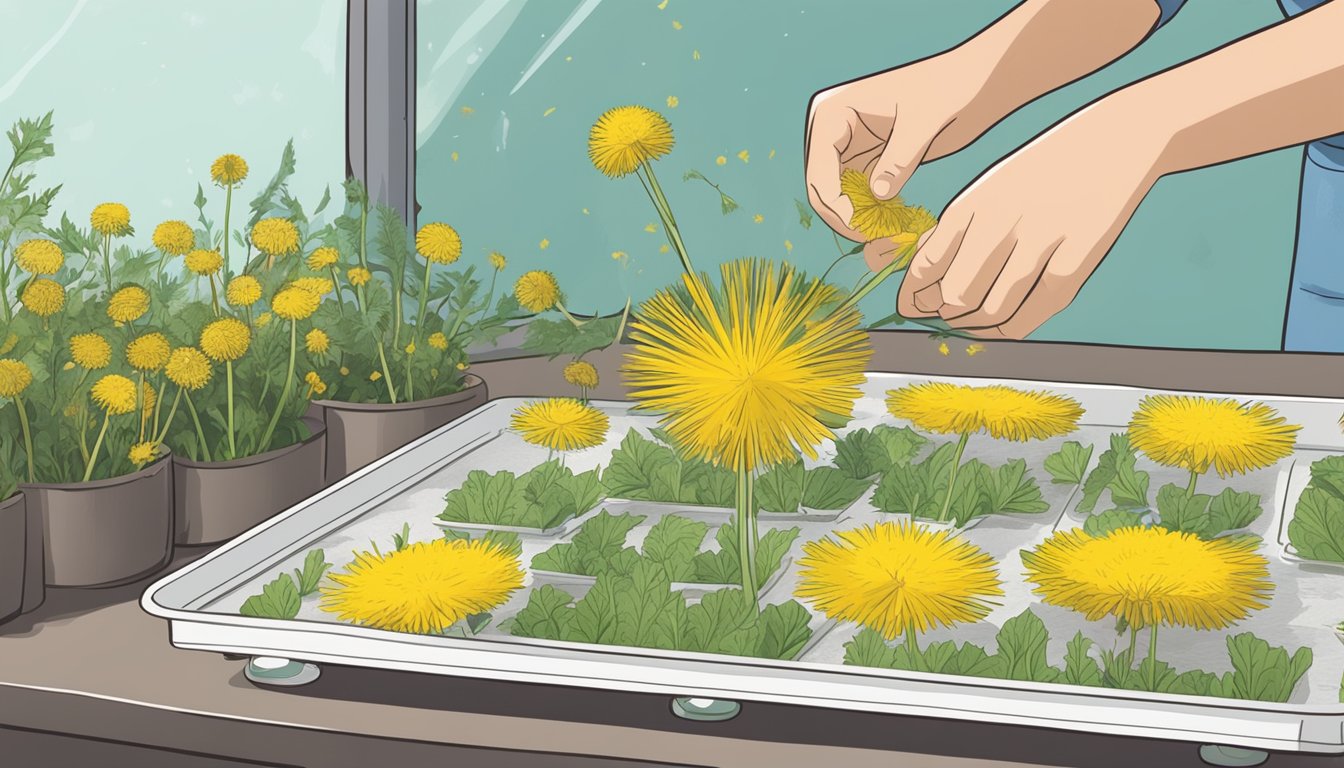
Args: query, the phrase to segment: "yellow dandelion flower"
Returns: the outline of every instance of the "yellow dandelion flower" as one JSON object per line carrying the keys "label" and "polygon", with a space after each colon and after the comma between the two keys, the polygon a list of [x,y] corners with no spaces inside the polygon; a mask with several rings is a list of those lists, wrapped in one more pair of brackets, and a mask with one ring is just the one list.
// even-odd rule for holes
{"label": "yellow dandelion flower", "polygon": [[491,252],[488,257],[489,264],[497,271],[503,271],[506,267],[507,261],[504,255],[496,251],[497,252]]}
{"label": "yellow dandelion flower", "polygon": [[465,371],[470,367],[467,363],[463,362],[458,362],[455,366],[457,370],[461,371]]}
{"label": "yellow dandelion flower", "polygon": [[744,149],[737,153],[737,157],[744,163],[749,163],[750,156],[749,151]]}
{"label": "yellow dandelion flower", "polygon": [[314,328],[305,335],[305,348],[308,353],[320,355],[326,353],[330,347],[330,339],[327,333],[323,330]]}
{"label": "yellow dandelion flower", "polygon": [[679,99],[677,96],[673,95],[667,97],[666,102],[668,108],[677,108],[679,105]]}
{"label": "yellow dandelion flower", "polygon": [[90,222],[93,229],[101,235],[106,236],[120,236],[130,233],[130,212],[125,205],[113,202],[97,205],[90,214]]}
{"label": "yellow dandelion flower", "polygon": [[246,324],[234,318],[226,318],[214,320],[204,327],[200,336],[200,349],[211,359],[217,362],[226,362],[238,360],[247,352],[251,341],[251,332]]}
{"label": "yellow dandelion flower", "polygon": [[206,386],[212,376],[213,371],[209,359],[199,350],[193,347],[179,347],[172,352],[165,367],[165,374],[169,380],[179,387],[189,391],[196,391]]}
{"label": "yellow dandelion flower", "polygon": [[54,281],[46,278],[37,278],[28,282],[20,296],[20,301],[27,310],[40,317],[47,318],[57,313],[64,307],[66,298],[64,286]]}
{"label": "yellow dandelion flower", "polygon": [[339,253],[337,249],[333,247],[320,247],[312,252],[306,260],[306,264],[310,270],[317,271],[328,269],[337,264],[339,257]]}
{"label": "yellow dandelion flower", "polygon": [[793,243],[789,240],[785,240],[784,245],[786,252],[791,253],[793,249]]}
{"label": "yellow dandelion flower", "polygon": [[546,250],[550,246],[550,242],[548,238],[543,238],[539,243],[539,249]]}
{"label": "yellow dandelion flower", "polygon": [[295,321],[308,318],[315,312],[320,303],[320,297],[312,292],[301,288],[291,286],[281,290],[272,298],[271,307],[274,314],[285,320]]}
{"label": "yellow dandelion flower", "polygon": [[577,360],[566,365],[563,370],[563,375],[566,382],[572,385],[585,389],[593,389],[599,385],[599,375],[597,369],[588,361]]}
{"label": "yellow dandelion flower", "polygon": [[212,250],[199,249],[192,251],[186,255],[184,262],[187,269],[199,276],[209,276],[219,272],[222,267],[222,256],[218,251]]}
{"label": "yellow dandelion flower", "polygon": [[102,377],[93,385],[90,391],[90,396],[93,402],[110,415],[122,415],[129,414],[135,411],[137,406],[137,386],[130,378],[116,374],[110,374]]}
{"label": "yellow dandelion flower", "polygon": [[26,364],[17,360],[7,358],[0,360],[0,397],[9,398],[17,397],[31,384],[33,379],[32,372]]}
{"label": "yellow dandelion flower", "polygon": [[674,20],[672,23],[674,30],[683,30],[683,25],[678,21]]}
{"label": "yellow dandelion flower", "polygon": [[609,423],[608,417],[604,412],[571,398],[552,398],[544,400],[531,402],[518,407],[511,419],[511,428],[520,435],[526,442],[556,451],[564,451],[584,449],[601,445],[605,439]]}
{"label": "yellow dandelion flower", "polygon": [[363,267],[353,267],[347,271],[347,277],[352,286],[359,287],[365,285],[370,282],[372,275],[370,271]]}
{"label": "yellow dandelion flower", "polygon": [[602,173],[613,178],[625,176],[635,171],[642,165],[667,154],[673,148],[674,140],[671,126],[663,116],[643,106],[632,105],[614,108],[601,115],[591,129],[589,136],[589,157],[594,166]]}
{"label": "yellow dandelion flower", "polygon": [[643,230],[648,233],[657,233],[658,229],[657,225],[651,222],[646,224]]}
{"label": "yellow dandelion flower", "polygon": [[148,441],[135,444],[129,449],[128,457],[132,464],[139,468],[154,461],[157,457],[159,447],[158,443]]}
{"label": "yellow dandelion flower", "polygon": [[251,236],[253,244],[264,254],[271,257],[288,255],[297,253],[299,249],[299,232],[293,223],[286,219],[277,217],[259,220],[252,229]]}
{"label": "yellow dandelion flower", "polygon": [[440,264],[450,264],[458,260],[462,251],[462,241],[456,230],[447,224],[439,222],[434,222],[422,226],[416,234],[415,242],[417,252],[429,262]]}
{"label": "yellow dandelion flower", "polygon": [[414,341],[412,341],[406,345],[405,350],[406,355],[414,355],[416,351],[416,346]]}
{"label": "yellow dandelion flower", "polygon": [[935,531],[908,521],[884,522],[837,533],[838,540],[828,537],[804,544],[796,596],[808,601],[829,618],[855,622],[877,631],[890,641],[904,634],[981,620],[990,612],[993,598],[1004,595],[992,556],[948,530]]}
{"label": "yellow dandelion flower", "polygon": [[917,428],[934,433],[966,435],[984,431],[995,438],[1023,442],[1033,439],[1041,440],[1074,432],[1084,409],[1072,398],[1041,391],[1027,391],[1001,385],[979,387],[938,382],[928,382],[888,391],[887,408],[895,417],[910,420]]}
{"label": "yellow dandelion flower", "polygon": [[19,338],[16,333],[10,333],[0,345],[0,355],[9,354],[17,345]]}
{"label": "yellow dandelion flower", "polygon": [[516,282],[514,288],[515,297],[521,306],[531,312],[537,313],[553,308],[559,300],[559,288],[556,279],[550,272],[539,270],[534,270],[524,273]]}
{"label": "yellow dandelion flower", "polygon": [[914,235],[916,239],[927,231],[933,229],[937,223],[936,217],[927,209],[921,206],[914,206],[907,209],[908,220],[905,225],[905,232]]}
{"label": "yellow dandelion flower", "polygon": [[179,256],[187,253],[195,247],[195,236],[191,227],[182,220],[170,220],[163,222],[156,226],[152,236],[153,245],[164,254],[174,256]]}
{"label": "yellow dandelion flower", "polygon": [[753,216],[754,223],[763,223],[764,219],[763,215],[758,213]]}
{"label": "yellow dandelion flower", "polygon": [[450,541],[440,538],[430,542],[418,542],[403,549],[383,554],[361,552],[345,570],[328,576],[333,585],[322,587],[321,609],[338,615],[340,620],[377,629],[437,635],[465,617],[495,609],[523,585],[524,574],[518,558],[499,545],[479,539]]}
{"label": "yellow dandelion flower", "polygon": [[446,351],[449,345],[449,341],[446,335],[441,332],[435,332],[428,337],[428,342],[431,348],[440,351]]}
{"label": "yellow dandelion flower", "polygon": [[381,371],[373,371],[369,376],[369,380],[372,382],[376,382],[380,380],[382,376]]}
{"label": "yellow dandelion flower", "polygon": [[165,334],[154,332],[140,336],[128,343],[125,351],[128,363],[134,368],[141,371],[158,371],[166,364],[171,350],[170,344]]}
{"label": "yellow dandelion flower", "polygon": [[805,281],[790,265],[747,259],[721,265],[723,289],[707,287],[702,279],[683,276],[684,290],[662,290],[642,306],[630,327],[635,349],[628,355],[624,371],[642,408],[663,415],[662,425],[690,455],[744,472],[790,460],[800,451],[816,459],[815,446],[832,435],[827,416],[850,416],[871,351],[855,310],[846,311],[811,324],[833,292],[818,280]]}
{"label": "yellow dandelion flower", "polygon": [[318,277],[302,277],[294,280],[290,283],[290,287],[296,288],[307,291],[321,297],[334,291],[334,284],[330,279]]}
{"label": "yellow dandelion flower", "polygon": [[1094,621],[1109,615],[1123,619],[1135,629],[1159,624],[1221,630],[1265,607],[1272,591],[1267,560],[1255,552],[1259,540],[1235,537],[1203,540],[1193,534],[1154,527],[1135,526],[1116,530],[1096,538],[1081,530],[1058,531],[1034,550],[1021,552],[1028,580],[1036,585],[1034,592],[1049,604],[1069,608]]}
{"label": "yellow dandelion flower", "polygon": [[304,378],[305,383],[311,385],[315,385],[321,382],[320,375],[315,371],[309,371]]}
{"label": "yellow dandelion flower", "polygon": [[226,302],[232,307],[248,307],[260,300],[262,293],[262,285],[256,278],[250,275],[240,275],[230,280],[225,291]]}
{"label": "yellow dandelion flower", "polygon": [[1213,468],[1221,477],[1271,466],[1291,454],[1300,425],[1291,425],[1273,409],[1262,403],[1243,404],[1231,399],[1220,399],[1183,395],[1152,395],[1144,398],[1130,420],[1129,433],[1133,446],[1159,464],[1182,468],[1200,475]]}
{"label": "yellow dandelion flower", "polygon": [[221,186],[235,185],[243,181],[247,177],[249,168],[245,160],[237,154],[225,154],[218,157],[211,165],[210,172],[212,179]]}
{"label": "yellow dandelion flower", "polygon": [[109,300],[106,312],[110,319],[118,323],[129,323],[139,319],[145,315],[149,307],[150,298],[148,292],[143,288],[137,285],[128,285],[114,292]]}
{"label": "yellow dandelion flower", "polygon": [[59,245],[48,239],[31,239],[19,244],[15,250],[15,261],[21,269],[32,275],[54,275],[64,266],[64,256]]}
{"label": "yellow dandelion flower", "polygon": [[261,328],[266,326],[272,321],[272,314],[269,312],[262,312],[256,319],[254,323],[256,328]]}
{"label": "yellow dandelion flower", "polygon": [[950,349],[949,345],[945,342],[941,342],[938,347],[938,352],[943,356],[948,356],[950,353]]}
{"label": "yellow dandelion flower", "polygon": [[720,166],[724,166],[727,162],[727,157],[720,155],[715,158],[716,165]]}
{"label": "yellow dandelion flower", "polygon": [[914,210],[905,204],[899,196],[886,200],[880,200],[873,195],[868,176],[854,169],[848,169],[841,174],[841,193],[849,197],[854,210],[850,225],[870,241],[905,233],[915,218]]}
{"label": "yellow dandelion flower", "polygon": [[341,376],[348,376],[350,372],[349,368],[345,366],[340,366],[339,372]]}

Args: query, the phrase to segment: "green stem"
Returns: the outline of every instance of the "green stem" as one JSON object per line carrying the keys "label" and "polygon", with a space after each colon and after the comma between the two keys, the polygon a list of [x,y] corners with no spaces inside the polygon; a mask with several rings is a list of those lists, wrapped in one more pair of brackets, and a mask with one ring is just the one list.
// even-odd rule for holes
{"label": "green stem", "polygon": [[[5,243],[3,249],[0,249],[0,304],[3,308],[6,326],[13,320],[13,311],[8,294],[9,274],[10,270],[9,263],[7,259],[8,243]],[[5,338],[0,338],[2,344]]]}
{"label": "green stem", "polygon": [[[494,270],[492,276],[486,301],[482,308],[481,313],[476,322],[481,323],[487,315],[493,302],[493,298],[496,287],[496,282],[499,274],[499,270]],[[439,304],[440,311],[443,305]],[[446,302],[448,297],[444,297]]]}
{"label": "green stem", "polygon": [[906,626],[904,633],[904,644],[906,645],[907,651],[913,664],[917,667],[917,671],[928,671],[924,668],[923,659],[923,655],[919,645],[917,632],[914,624],[911,623]]}
{"label": "green stem", "polygon": [[105,410],[103,422],[88,461],[84,472],[82,481],[87,482],[90,480],[93,470],[95,464],[108,428],[109,420],[109,415]]}
{"label": "green stem", "polygon": [[213,275],[209,275],[207,278],[210,288],[212,301],[212,306],[215,316],[219,317],[221,313],[218,298],[218,293]]}
{"label": "green stem", "polygon": [[113,292],[112,273],[110,266],[110,245],[111,235],[104,235],[103,254],[104,269],[109,295]]}
{"label": "green stem", "polygon": [[737,545],[744,598],[754,611],[758,611],[757,599],[758,595],[753,564],[754,554],[751,538],[754,526],[752,477],[749,470],[742,469],[738,472],[736,500],[736,513]]}
{"label": "green stem", "polygon": [[189,393],[183,392],[185,397],[190,415],[192,419],[196,433],[201,449],[201,453],[206,462],[212,462],[211,455],[206,441],[204,435],[201,423],[196,409]]}
{"label": "green stem", "polygon": [[227,424],[229,451],[229,459],[236,459],[235,424],[234,401],[234,383],[232,361],[226,361],[227,403]]}
{"label": "green stem", "polygon": [[180,386],[175,397],[166,420],[162,426],[162,430],[155,436],[155,444],[162,444],[173,421],[183,395],[183,391]]}
{"label": "green stem", "polygon": [[1192,498],[1195,492],[1196,485],[1199,475],[1193,470],[1190,471],[1190,480],[1188,484],[1186,492],[1187,498]]}
{"label": "green stem", "polygon": [[1149,663],[1148,686],[1148,690],[1155,692],[1157,671],[1157,659],[1156,655],[1158,632],[1158,624],[1154,622],[1150,628],[1150,639],[1147,659]]}
{"label": "green stem", "polygon": [[387,362],[383,343],[379,341],[378,346],[379,356],[383,374],[391,404],[398,403],[395,388],[390,376],[390,369]]}
{"label": "green stem", "polygon": [[344,302],[341,300],[342,296],[341,282],[334,264],[330,269],[337,298],[336,304],[337,304],[340,316],[344,317]]}
{"label": "green stem", "polygon": [[260,443],[257,446],[259,452],[267,450],[283,409],[287,404],[292,387],[296,361],[297,335],[297,320],[291,320],[291,339],[287,369],[284,381],[281,386],[280,395],[275,409]]}
{"label": "green stem", "polygon": [[1130,638],[1127,662],[1130,667],[1133,667],[1136,655],[1137,637],[1138,628],[1130,626]]}
{"label": "green stem", "polygon": [[686,274],[695,276],[694,270],[669,204],[656,178],[651,165],[646,161],[641,163],[641,167],[647,180],[648,190],[670,240],[677,253]]}
{"label": "green stem", "polygon": [[961,434],[954,456],[949,474],[948,487],[943,507],[937,519],[938,522],[945,522],[949,513],[951,503],[955,489],[955,483],[958,473],[960,463],[970,435],[969,433]]}
{"label": "green stem", "polygon": [[904,268],[904,257],[916,247],[916,243],[911,243],[886,266],[854,292],[832,312],[832,316],[855,306],[869,293],[873,290],[892,274]]}
{"label": "green stem", "polygon": [[426,258],[426,267],[417,316],[415,340],[421,339],[424,320],[428,306],[428,299],[430,287],[431,273],[433,263]]}
{"label": "green stem", "polygon": [[[231,234],[230,227],[231,203],[233,184],[226,184],[226,206],[223,227],[223,257],[226,275],[232,276],[232,267],[230,259],[230,244]],[[218,308],[216,305],[216,315],[218,315]]]}
{"label": "green stem", "polygon": [[139,418],[140,425],[138,442],[144,442],[144,433],[146,424],[145,405],[145,385],[144,374],[142,370],[139,375],[139,384],[137,390],[137,415]]}
{"label": "green stem", "polygon": [[575,328],[580,328],[586,323],[583,321],[579,321],[565,308],[561,302],[557,301],[555,307],[561,312],[563,316],[571,322]]}
{"label": "green stem", "polygon": [[86,405],[80,404],[77,416],[79,420],[79,435],[81,459],[87,463],[90,457],[90,454],[87,443],[87,414]]}
{"label": "green stem", "polygon": [[27,463],[28,483],[35,483],[34,455],[30,427],[24,402],[16,395],[13,399],[18,415],[23,435]]}
{"label": "green stem", "polygon": [[407,402],[412,402],[415,400],[414,389],[414,382],[411,369],[412,361],[412,354],[405,352],[405,397]]}

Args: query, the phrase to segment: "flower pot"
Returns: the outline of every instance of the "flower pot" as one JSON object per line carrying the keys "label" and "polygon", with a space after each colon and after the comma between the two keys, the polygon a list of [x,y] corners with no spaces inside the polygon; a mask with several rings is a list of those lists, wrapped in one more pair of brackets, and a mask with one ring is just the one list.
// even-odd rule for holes
{"label": "flower pot", "polygon": [[228,461],[200,462],[174,456],[173,464],[174,510],[176,543],[190,545],[217,543],[231,538],[325,488],[326,428],[319,418],[303,417],[311,435],[301,442],[253,456]]}
{"label": "flower pot", "polygon": [[458,392],[432,399],[393,404],[354,403],[328,400],[314,401],[313,406],[320,407],[327,429],[326,480],[335,482],[412,441],[462,416],[489,400],[485,381],[470,373],[464,380],[465,387]]}
{"label": "flower pot", "polygon": [[[36,608],[43,601],[44,591],[41,569],[41,537],[35,537],[36,547],[35,555],[29,552],[27,509],[24,494],[18,493],[0,501],[0,624],[23,612]],[[28,581],[36,581],[35,598],[27,598]],[[30,575],[30,556],[36,563],[35,572]]]}
{"label": "flower pot", "polygon": [[166,455],[138,471],[118,477],[90,482],[52,484],[42,483],[21,485],[32,520],[40,520],[44,544],[46,586],[62,587],[112,586],[136,580],[163,568],[171,559],[173,540],[172,456]]}

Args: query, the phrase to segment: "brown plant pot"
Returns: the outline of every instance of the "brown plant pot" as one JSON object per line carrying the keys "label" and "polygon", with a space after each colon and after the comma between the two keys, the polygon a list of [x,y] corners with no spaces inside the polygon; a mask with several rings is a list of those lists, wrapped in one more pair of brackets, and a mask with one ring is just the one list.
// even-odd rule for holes
{"label": "brown plant pot", "polygon": [[469,373],[463,382],[467,385],[458,392],[437,398],[394,404],[369,404],[322,400],[313,402],[313,412],[320,406],[327,428],[326,482],[335,482],[424,435],[451,422],[487,402],[488,393],[485,381]]}
{"label": "brown plant pot", "polygon": [[21,485],[29,511],[29,520],[39,520],[44,543],[45,585],[57,587],[108,587],[136,580],[163,568],[171,559],[173,540],[172,456],[166,455],[136,472],[113,478],[89,482],[53,484],[43,483]]}
{"label": "brown plant pot", "polygon": [[326,427],[319,418],[305,416],[303,420],[311,435],[301,442],[254,456],[219,462],[199,462],[175,456],[173,462],[174,509],[176,544],[192,545],[216,543],[232,538],[321,490],[325,485]]}
{"label": "brown plant pot", "polygon": [[[44,596],[44,586],[42,582],[40,536],[37,540],[36,555],[36,572],[30,577],[27,509],[24,494],[18,493],[0,501],[0,624],[41,604]],[[27,584],[29,580],[37,581],[34,599],[27,599]]]}

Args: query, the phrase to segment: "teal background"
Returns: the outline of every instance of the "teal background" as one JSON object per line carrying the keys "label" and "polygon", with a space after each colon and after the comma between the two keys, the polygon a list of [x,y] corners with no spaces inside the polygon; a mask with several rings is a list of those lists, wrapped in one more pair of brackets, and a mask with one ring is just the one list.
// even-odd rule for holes
{"label": "teal background", "polygon": [[[585,154],[588,128],[603,110],[626,103],[646,104],[667,116],[676,132],[677,148],[655,165],[698,269],[743,256],[786,258],[818,274],[836,257],[837,247],[819,218],[809,230],[801,225],[794,200],[805,200],[801,154],[804,111],[810,94],[829,85],[939,52],[972,35],[1015,4],[1004,0],[731,0],[670,0],[662,11],[655,0],[419,0],[417,191],[424,221],[446,220],[462,231],[468,258],[482,263],[487,252],[498,249],[509,258],[506,280],[534,267],[554,271],[576,312],[617,312],[629,294],[639,301],[678,276],[675,255],[658,253],[665,236],[643,231],[656,217],[636,179],[609,180],[593,169]],[[1032,338],[1149,346],[1248,349],[1279,348],[1290,266],[1302,149],[1293,148],[1161,180],[1146,199],[1115,247],[1071,307],[1041,328]],[[906,199],[939,210],[977,173],[1069,111],[1119,86],[1281,19],[1274,0],[1193,0],[1140,48],[1101,72],[1043,98],[1010,116],[965,151],[921,168],[904,191]],[[680,177],[688,169],[701,171],[742,205],[726,217],[712,188]],[[875,320],[893,310],[895,282],[867,300],[864,313]],[[852,284],[864,271],[853,257],[832,273],[840,284]]]}

